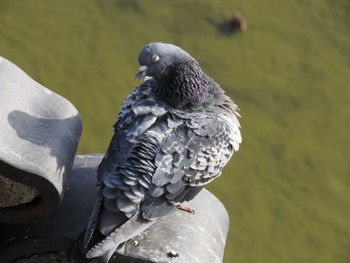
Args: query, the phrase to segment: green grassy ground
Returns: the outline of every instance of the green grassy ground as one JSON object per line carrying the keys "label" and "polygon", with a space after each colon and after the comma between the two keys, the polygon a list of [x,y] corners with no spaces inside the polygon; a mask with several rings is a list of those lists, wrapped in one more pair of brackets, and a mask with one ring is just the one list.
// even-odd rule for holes
{"label": "green grassy ground", "polygon": [[[77,0],[73,1],[63,0],[10,1],[0,0],[0,55],[14,62],[40,83],[70,100],[81,113],[84,127],[78,153],[104,152],[109,142],[114,119],[124,98],[137,83],[133,80],[137,69],[137,54],[144,44],[153,41],[170,42],[181,46],[197,58],[205,71],[216,80],[241,107],[243,142],[241,149],[226,168],[222,177],[207,187],[223,201],[230,215],[231,223],[225,254],[225,262],[245,263],[256,262],[306,262],[331,263],[350,262],[350,165],[348,160],[350,140],[348,133],[350,126],[349,90],[350,72],[350,2],[346,0],[301,0],[291,1],[271,0],[249,1],[238,0],[196,1]],[[237,10],[247,18],[249,28],[245,33],[227,34],[221,31],[219,25],[231,18]]]}

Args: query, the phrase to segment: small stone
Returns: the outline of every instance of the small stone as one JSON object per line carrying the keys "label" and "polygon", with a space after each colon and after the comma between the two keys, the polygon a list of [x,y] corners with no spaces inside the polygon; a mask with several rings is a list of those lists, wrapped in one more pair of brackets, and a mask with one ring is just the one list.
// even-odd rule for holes
{"label": "small stone", "polygon": [[169,257],[179,257],[179,253],[175,251],[171,250],[168,254]]}

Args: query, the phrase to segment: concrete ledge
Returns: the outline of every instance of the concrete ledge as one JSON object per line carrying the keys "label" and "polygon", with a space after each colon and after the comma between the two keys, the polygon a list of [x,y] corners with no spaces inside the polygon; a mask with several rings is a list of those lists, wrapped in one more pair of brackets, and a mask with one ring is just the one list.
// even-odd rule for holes
{"label": "concrete ledge", "polygon": [[[50,214],[57,208],[62,197],[62,192],[67,176],[71,169],[81,132],[81,120],[77,111],[71,103],[62,97],[54,93],[36,82],[14,64],[0,56],[0,175],[13,181],[13,183],[0,185],[0,192],[11,191],[15,194],[20,195],[23,189],[17,182],[32,189],[35,194],[32,201],[21,203],[5,203],[9,200],[2,200],[0,210],[0,222],[9,223],[27,222]],[[12,187],[16,186],[16,189],[6,189],[9,185]]]}
{"label": "concrete ledge", "polygon": [[[192,262],[209,263],[222,262],[225,242],[229,224],[228,215],[224,207],[217,198],[204,189],[196,198],[189,203],[197,212],[193,215],[182,211],[178,211],[160,220],[150,228],[130,241],[111,258],[110,262],[133,262],[137,263],[154,262]],[[103,155],[76,156],[72,171],[65,189],[65,194],[61,204],[55,215],[40,223],[35,222],[23,224],[4,224],[0,226],[0,257],[2,263],[8,263],[22,256],[37,253],[56,251],[67,251],[78,235],[86,225],[97,193],[96,180],[96,169]]]}

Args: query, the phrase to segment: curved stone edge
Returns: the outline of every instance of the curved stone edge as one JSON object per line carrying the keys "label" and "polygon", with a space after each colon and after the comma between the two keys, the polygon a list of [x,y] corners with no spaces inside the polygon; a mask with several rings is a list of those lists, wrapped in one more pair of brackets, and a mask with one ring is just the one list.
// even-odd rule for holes
{"label": "curved stone edge", "polygon": [[75,239],[84,228],[89,218],[97,192],[96,181],[96,169],[103,155],[92,155],[76,156],[72,170],[68,177],[68,181],[64,189],[64,195],[61,204],[54,214],[46,218],[44,222],[35,222],[19,224],[0,224],[0,258],[2,263],[9,263],[23,256],[31,254],[56,251],[67,251]]}
{"label": "curved stone edge", "polygon": [[5,163],[0,160],[0,165],[1,175],[6,177],[12,180],[17,182],[22,183],[31,188],[36,189],[39,194],[36,198],[28,203],[8,207],[0,208],[0,222],[5,223],[21,223],[38,220],[39,222],[46,219],[42,219],[53,213],[58,206],[60,198],[59,194],[54,185],[45,179],[29,172],[24,171]]}
{"label": "curved stone edge", "polygon": [[23,184],[35,189],[40,193],[40,197],[33,202],[23,205],[16,205],[12,207],[0,208],[0,222],[11,223],[27,222],[45,216],[49,216],[58,206],[62,198],[64,185],[67,180],[67,175],[72,167],[82,128],[82,123],[78,112],[68,100],[44,87],[35,81],[22,70],[11,62],[0,56],[0,174],[12,180]]}

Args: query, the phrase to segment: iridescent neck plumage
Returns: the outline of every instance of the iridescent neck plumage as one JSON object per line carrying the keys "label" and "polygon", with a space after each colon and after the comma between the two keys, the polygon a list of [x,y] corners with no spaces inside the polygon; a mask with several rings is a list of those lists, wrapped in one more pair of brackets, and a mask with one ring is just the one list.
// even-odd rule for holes
{"label": "iridescent neck plumage", "polygon": [[197,63],[179,63],[168,68],[166,73],[161,77],[156,79],[157,85],[155,92],[158,97],[163,100],[171,106],[177,108],[193,108],[211,101],[216,89],[220,89],[216,83],[201,70]]}

